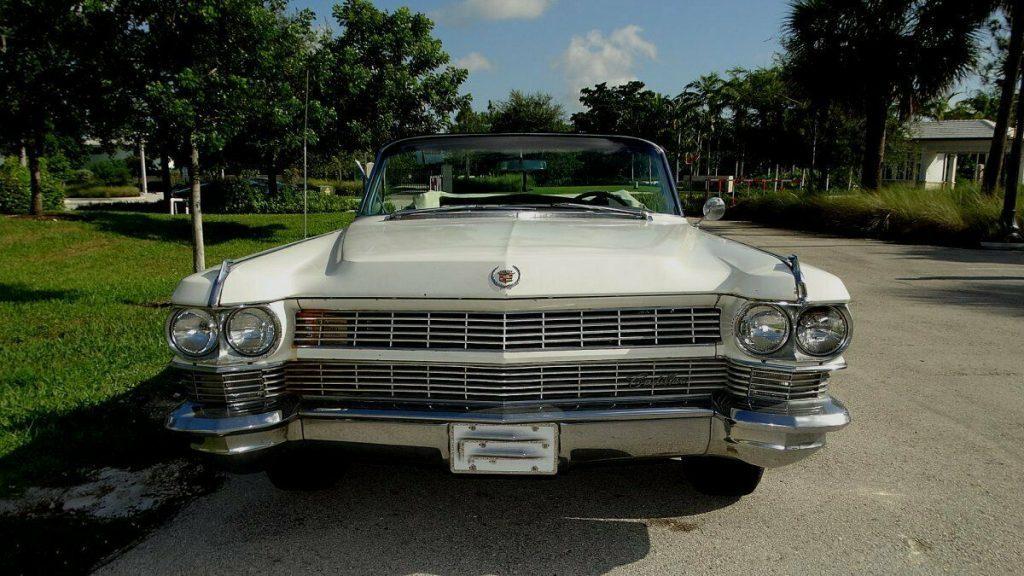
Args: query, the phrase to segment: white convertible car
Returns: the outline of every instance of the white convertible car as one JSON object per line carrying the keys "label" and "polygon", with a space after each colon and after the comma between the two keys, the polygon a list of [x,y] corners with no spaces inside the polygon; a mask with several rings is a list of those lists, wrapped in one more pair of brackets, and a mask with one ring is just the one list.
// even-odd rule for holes
{"label": "white convertible car", "polygon": [[[229,262],[183,279],[175,292],[166,332],[188,400],[167,417],[167,427],[191,437],[194,448],[230,462],[257,462],[280,488],[309,488],[331,483],[340,453],[312,449],[330,444],[396,454],[423,452],[441,458],[454,474],[545,474],[586,461],[682,457],[681,471],[704,493],[742,495],[755,489],[765,468],[793,463],[823,447],[827,434],[849,424],[848,410],[828,392],[831,373],[846,366],[842,355],[853,335],[846,288],[839,279],[817,268],[710,234],[685,220],[664,152],[651,142],[622,136],[520,135],[443,135],[402,140],[384,147],[376,160],[358,216],[347,228]],[[725,204],[713,197],[704,215],[719,218]]]}

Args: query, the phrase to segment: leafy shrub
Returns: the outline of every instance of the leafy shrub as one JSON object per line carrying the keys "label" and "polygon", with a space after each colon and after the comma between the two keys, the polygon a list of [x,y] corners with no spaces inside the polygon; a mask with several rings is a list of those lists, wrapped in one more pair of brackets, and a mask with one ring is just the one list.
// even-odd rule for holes
{"label": "leafy shrub", "polygon": [[[9,157],[0,167],[0,213],[12,214],[29,212],[31,204],[30,173],[27,168],[21,166],[17,158]],[[50,175],[46,167],[45,158],[41,162],[41,184],[44,209],[50,211],[63,209],[64,191],[62,185]]]}
{"label": "leafy shrub", "polygon": [[124,160],[119,160],[110,159],[106,160],[99,160],[89,163],[87,169],[93,174],[96,181],[103,184],[110,185],[126,185],[132,182],[132,175],[128,165]]}
{"label": "leafy shrub", "polygon": [[66,184],[70,185],[82,185],[95,182],[96,178],[92,171],[84,168],[80,169],[70,170],[67,174]]}
{"label": "leafy shrub", "polygon": [[[361,196],[363,192],[363,185],[361,181],[336,180],[316,178],[309,178],[309,189],[326,187],[330,188],[333,194],[341,196]],[[301,191],[301,180],[298,186]]]}
{"label": "leafy shrub", "polygon": [[[263,187],[253,184],[250,180],[237,179],[223,182],[220,193],[212,198],[204,198],[204,204],[210,212],[235,213],[301,213],[303,209],[302,190],[287,186],[281,187],[277,195],[271,196]],[[309,190],[307,206],[309,213],[329,213],[357,209],[361,199],[356,197],[325,194],[315,190]]]}
{"label": "leafy shrub", "polygon": [[[518,173],[513,174],[505,174],[497,176],[481,176],[470,178],[455,178],[452,192],[457,193],[519,192],[522,187],[522,176]],[[533,177],[528,175],[527,185],[528,189],[534,186],[534,181]]]}

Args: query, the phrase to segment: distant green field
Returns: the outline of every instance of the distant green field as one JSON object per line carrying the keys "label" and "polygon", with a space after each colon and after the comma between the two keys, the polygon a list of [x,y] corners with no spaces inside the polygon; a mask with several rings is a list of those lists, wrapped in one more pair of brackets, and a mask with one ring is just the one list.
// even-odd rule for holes
{"label": "distant green field", "polygon": [[[168,300],[177,282],[191,271],[188,217],[126,212],[91,212],[37,219],[0,216],[0,367],[0,494],[30,484],[70,482],[79,466],[135,465],[138,458],[159,458],[159,447],[141,444],[162,439],[159,432],[137,422],[143,414],[126,399],[148,386],[157,395],[170,395],[163,369],[170,356],[163,335]],[[209,265],[302,238],[302,215],[207,215],[205,225]],[[352,214],[309,216],[310,234],[317,234],[348,225]]]}
{"label": "distant green field", "polygon": [[641,186],[634,188],[627,185],[593,185],[589,186],[556,186],[531,188],[529,192],[540,194],[572,194],[577,195],[589,191],[604,191],[608,192],[622,190],[629,192],[659,192],[660,188],[656,186]]}

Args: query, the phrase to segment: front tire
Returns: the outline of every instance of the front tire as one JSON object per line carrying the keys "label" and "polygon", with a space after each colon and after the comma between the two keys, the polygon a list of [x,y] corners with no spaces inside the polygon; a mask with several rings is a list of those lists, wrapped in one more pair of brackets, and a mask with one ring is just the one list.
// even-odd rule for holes
{"label": "front tire", "polygon": [[314,491],[323,490],[333,487],[337,482],[341,474],[338,463],[321,451],[303,446],[294,446],[283,450],[272,459],[268,464],[265,471],[268,478],[275,488],[285,491]]}
{"label": "front tire", "polygon": [[704,456],[684,458],[684,472],[693,487],[701,493],[712,496],[739,497],[752,493],[758,485],[765,469],[739,460],[720,457]]}

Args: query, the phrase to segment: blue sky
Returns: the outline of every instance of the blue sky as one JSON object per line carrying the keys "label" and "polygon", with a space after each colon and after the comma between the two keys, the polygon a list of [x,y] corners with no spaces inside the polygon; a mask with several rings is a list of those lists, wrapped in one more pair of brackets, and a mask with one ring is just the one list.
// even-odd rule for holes
{"label": "blue sky", "polygon": [[[454,60],[471,69],[464,89],[473,95],[475,109],[485,108],[488,100],[504,99],[511,89],[550,92],[571,111],[577,108],[576,89],[602,81],[613,83],[636,78],[662,93],[677,94],[686,83],[702,74],[737,67],[756,67],[770,64],[779,47],[780,32],[789,4],[784,0],[472,0],[375,0],[376,5],[389,11],[404,5],[432,16],[437,24],[435,31]],[[333,0],[292,0],[295,7],[311,7],[327,22],[333,23],[330,13]]]}

